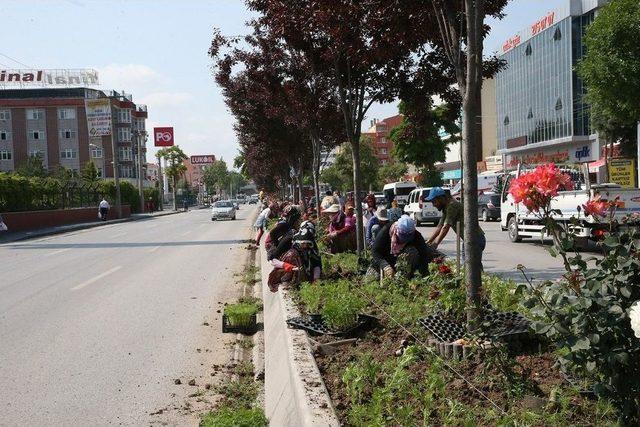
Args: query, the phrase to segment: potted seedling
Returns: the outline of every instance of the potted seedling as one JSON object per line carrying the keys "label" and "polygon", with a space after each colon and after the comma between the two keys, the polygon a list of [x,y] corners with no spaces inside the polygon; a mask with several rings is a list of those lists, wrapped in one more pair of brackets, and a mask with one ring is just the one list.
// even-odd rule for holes
{"label": "potted seedling", "polygon": [[256,316],[258,311],[258,305],[251,303],[237,303],[225,307],[223,317],[223,332],[231,332],[250,333],[255,332],[257,324]]}

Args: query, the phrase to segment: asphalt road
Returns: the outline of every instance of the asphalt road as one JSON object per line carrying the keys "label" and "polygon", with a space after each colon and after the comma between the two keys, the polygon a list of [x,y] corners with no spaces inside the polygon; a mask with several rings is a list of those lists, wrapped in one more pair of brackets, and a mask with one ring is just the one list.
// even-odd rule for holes
{"label": "asphalt road", "polygon": [[[212,381],[212,365],[228,362],[231,347],[227,344],[235,338],[221,335],[220,303],[234,299],[241,292],[232,275],[241,269],[246,256],[244,239],[248,239],[255,209],[244,204],[236,221],[211,222],[208,210],[195,210],[187,213],[107,226],[41,239],[0,246],[0,425],[103,425],[110,424],[141,425],[163,421],[170,424],[197,424],[197,419],[184,404],[186,398]],[[189,379],[196,379],[197,386],[187,386]],[[149,415],[162,409],[163,415]],[[178,377],[183,385],[173,384]]]}
{"label": "asphalt road", "polygon": [[[510,278],[518,282],[524,282],[523,274],[515,268],[519,264],[524,265],[529,276],[535,280],[553,280],[559,278],[564,272],[561,258],[553,258],[546,249],[550,242],[543,244],[538,240],[532,239],[525,239],[519,243],[511,243],[506,231],[501,231],[500,222],[480,222],[480,226],[483,230],[487,239],[487,245],[483,255],[483,268],[488,272],[500,275],[506,278]],[[438,248],[447,255],[455,258],[456,250],[455,233],[452,230]],[[433,232],[434,226],[420,226],[419,230],[427,240]],[[588,255],[596,256],[597,252],[591,250]]]}

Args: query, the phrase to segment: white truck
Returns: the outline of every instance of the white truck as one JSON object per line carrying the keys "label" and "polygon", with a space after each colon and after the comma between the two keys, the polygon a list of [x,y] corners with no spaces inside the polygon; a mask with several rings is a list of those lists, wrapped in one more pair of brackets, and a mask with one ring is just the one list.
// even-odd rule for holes
{"label": "white truck", "polygon": [[[619,185],[610,183],[598,184],[590,184],[588,169],[585,167],[581,169],[569,168],[560,168],[571,176],[575,189],[571,191],[561,191],[551,202],[551,209],[559,212],[554,215],[554,219],[568,223],[573,218],[577,218],[577,225],[572,227],[577,237],[583,244],[590,240],[596,241],[600,239],[608,228],[608,223],[599,222],[591,216],[585,216],[582,206],[598,195],[604,200],[612,201],[617,199],[617,207],[614,212],[614,219],[620,219],[634,212],[640,212],[640,188],[623,188]],[[509,239],[513,242],[519,242],[524,238],[549,238],[543,232],[544,226],[538,214],[534,212],[529,212],[525,206],[519,203],[515,203],[513,198],[509,193],[510,183],[520,174],[526,172],[522,167],[516,172],[512,172],[506,175],[502,191],[501,218],[501,229],[508,232]]]}

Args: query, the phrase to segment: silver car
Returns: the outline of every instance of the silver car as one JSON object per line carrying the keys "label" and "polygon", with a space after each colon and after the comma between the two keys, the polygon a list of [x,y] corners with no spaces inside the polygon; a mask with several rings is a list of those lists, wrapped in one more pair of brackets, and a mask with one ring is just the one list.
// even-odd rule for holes
{"label": "silver car", "polygon": [[231,201],[227,200],[219,201],[214,203],[211,212],[211,220],[213,221],[219,219],[227,219],[236,220],[236,209],[234,205]]}

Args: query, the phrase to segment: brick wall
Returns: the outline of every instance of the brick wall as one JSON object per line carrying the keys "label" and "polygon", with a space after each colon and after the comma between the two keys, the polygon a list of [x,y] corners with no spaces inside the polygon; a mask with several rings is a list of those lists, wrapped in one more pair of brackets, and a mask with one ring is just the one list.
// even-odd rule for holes
{"label": "brick wall", "polygon": [[[43,228],[98,221],[97,207],[85,208],[37,211],[17,212],[2,213],[2,217],[10,232],[17,231],[28,231]],[[122,213],[123,218],[131,217],[130,205],[122,205]],[[117,215],[113,206],[109,212],[108,219],[115,219]]]}

